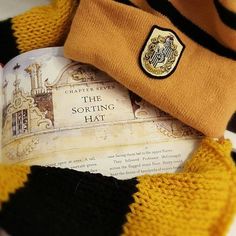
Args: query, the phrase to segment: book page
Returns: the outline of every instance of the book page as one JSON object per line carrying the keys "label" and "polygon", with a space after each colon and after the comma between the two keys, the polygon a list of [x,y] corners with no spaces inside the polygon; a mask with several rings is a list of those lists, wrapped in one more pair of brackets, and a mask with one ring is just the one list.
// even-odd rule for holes
{"label": "book page", "polygon": [[45,48],[22,54],[12,60],[4,67],[3,106],[3,138],[2,143],[3,159],[4,163],[17,163],[63,167],[115,176],[122,179],[128,178],[147,173],[175,172],[179,169],[202,137],[200,133],[184,124],[162,111],[154,107],[121,85],[103,72],[90,65],[72,61],[63,57],[63,48]]}

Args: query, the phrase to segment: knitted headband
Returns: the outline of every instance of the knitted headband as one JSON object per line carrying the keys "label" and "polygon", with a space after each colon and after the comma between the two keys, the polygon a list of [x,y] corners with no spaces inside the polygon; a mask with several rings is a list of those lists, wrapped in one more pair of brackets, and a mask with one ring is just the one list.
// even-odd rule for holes
{"label": "knitted headband", "polygon": [[167,5],[168,1],[150,1],[154,6],[166,4],[162,9],[171,10],[169,18],[151,8],[144,1],[140,4],[146,11],[136,8],[132,3],[127,1],[130,6],[110,0],[81,0],[72,24],[70,32],[65,44],[65,56],[78,61],[91,64],[106,72],[115,79],[146,100],[208,136],[217,137],[222,136],[229,120],[236,108],[236,82],[235,78],[236,70],[236,52],[222,45],[214,38],[179,14]]}
{"label": "knitted headband", "polygon": [[[205,40],[205,44],[209,43],[208,48],[211,44],[213,50],[220,46],[221,48],[220,53],[227,50],[227,54],[232,56],[236,53],[227,49],[231,49],[236,50],[236,6],[235,1],[225,0],[187,0],[189,1],[181,0],[172,0],[168,1],[164,0],[132,0],[135,5],[144,10],[157,15],[161,13],[169,18],[175,26],[185,33],[191,38],[193,38],[199,42],[204,43],[204,41],[200,38],[208,37],[208,40]],[[209,34],[215,39],[220,42],[225,46],[219,45],[217,46],[217,42],[210,39],[205,33],[205,36],[201,33],[199,35],[199,29],[196,29],[196,25],[203,30]],[[194,26],[195,30],[191,30]],[[193,22],[195,26],[191,23]]]}

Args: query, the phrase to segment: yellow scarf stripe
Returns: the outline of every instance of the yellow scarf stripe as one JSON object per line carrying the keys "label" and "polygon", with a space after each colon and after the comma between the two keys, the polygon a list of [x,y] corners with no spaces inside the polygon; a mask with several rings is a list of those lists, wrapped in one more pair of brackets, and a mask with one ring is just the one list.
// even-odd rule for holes
{"label": "yellow scarf stripe", "polygon": [[137,186],[138,192],[134,194],[134,202],[130,206],[131,212],[127,214],[127,222],[124,226],[124,235],[138,235],[146,236],[155,235],[162,236],[166,235],[185,236],[225,235],[226,232],[231,222],[235,209],[236,189],[235,191],[236,177],[236,172],[234,164],[230,156],[231,145],[230,141],[226,140],[222,142],[218,142],[210,139],[204,139],[201,145],[191,159],[185,165],[183,172],[176,174],[164,174],[138,177],[139,183]]}
{"label": "yellow scarf stripe", "polygon": [[58,46],[62,45],[69,30],[70,26],[77,4],[78,0],[55,0],[50,4],[46,6],[36,7],[22,14],[17,16],[12,19],[13,26],[12,27],[14,31],[14,35],[17,39],[18,48],[22,52],[28,51],[34,49],[45,47],[54,46]]}
{"label": "yellow scarf stripe", "polygon": [[28,179],[27,175],[30,173],[30,168],[29,166],[11,165],[0,165],[0,207],[2,203],[5,202],[9,200],[9,195],[12,193],[16,192],[17,189],[24,186],[24,184]]}

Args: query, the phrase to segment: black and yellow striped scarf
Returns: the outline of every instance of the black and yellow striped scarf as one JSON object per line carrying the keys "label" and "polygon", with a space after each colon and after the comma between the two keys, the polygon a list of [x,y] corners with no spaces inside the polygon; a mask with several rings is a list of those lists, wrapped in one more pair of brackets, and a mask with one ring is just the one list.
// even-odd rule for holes
{"label": "black and yellow striped scarf", "polygon": [[[141,235],[147,235],[216,236],[225,235],[235,213],[236,204],[235,199],[236,192],[235,188],[236,180],[235,166],[230,155],[232,147],[229,140],[220,141],[205,138],[198,149],[185,165],[181,173],[171,174],[146,175],[127,180],[120,180],[98,174],[85,173],[72,170],[48,167],[11,165],[0,165],[0,227],[10,235]],[[44,47],[62,45],[67,35],[77,2],[72,0],[56,0],[51,5],[32,9],[26,13],[0,23],[0,62],[4,63],[21,52]],[[222,41],[216,30],[207,26],[207,14],[205,17],[206,25],[201,26],[197,19],[191,17],[185,9],[189,7],[186,1],[143,1],[139,0],[129,1],[123,0],[122,2],[157,14],[159,13],[167,15],[170,21],[174,21],[177,27],[199,43],[208,48],[231,58],[236,58],[235,45],[230,39],[235,33],[235,7],[226,5],[228,1],[207,1],[218,16],[215,21],[228,32]],[[210,40],[206,44],[202,37]],[[203,6],[206,2],[200,1]]]}

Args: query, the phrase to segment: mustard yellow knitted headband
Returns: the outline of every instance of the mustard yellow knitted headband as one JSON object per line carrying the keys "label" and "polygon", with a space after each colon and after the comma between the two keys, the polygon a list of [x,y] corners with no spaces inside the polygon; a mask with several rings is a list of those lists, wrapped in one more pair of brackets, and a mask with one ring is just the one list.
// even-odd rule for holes
{"label": "mustard yellow knitted headband", "polygon": [[[127,5],[109,0],[81,0],[68,37],[65,44],[65,55],[69,58],[94,65],[104,71],[134,92],[161,109],[208,136],[215,137],[222,136],[229,120],[236,108],[236,82],[235,78],[236,70],[236,52],[219,43],[216,39],[202,30],[198,26],[183,20],[179,15],[171,18],[157,12],[158,9],[153,9],[148,12],[139,9],[131,5]],[[168,1],[156,1],[161,4]],[[180,28],[180,19],[184,24]],[[169,8],[175,14],[174,8]],[[174,24],[176,19],[178,23]],[[183,28],[187,23],[187,27]]]}

